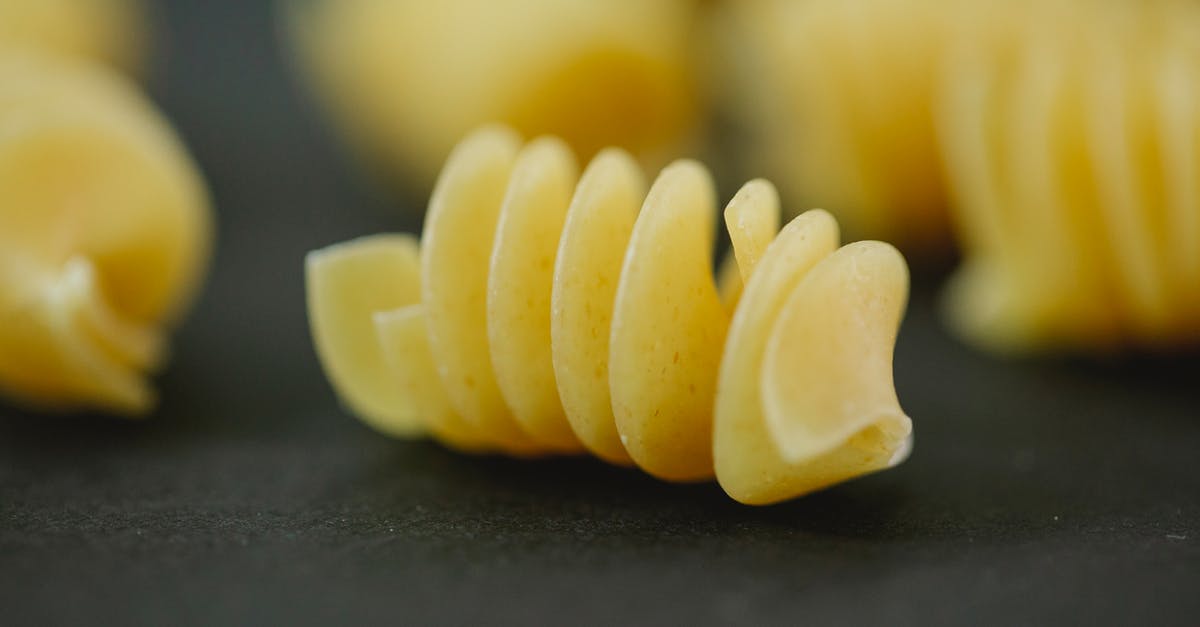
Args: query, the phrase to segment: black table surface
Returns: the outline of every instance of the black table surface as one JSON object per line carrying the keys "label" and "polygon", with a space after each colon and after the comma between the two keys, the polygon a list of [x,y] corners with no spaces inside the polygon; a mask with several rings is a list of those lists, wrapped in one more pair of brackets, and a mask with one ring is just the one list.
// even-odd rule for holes
{"label": "black table surface", "polygon": [[1200,624],[1200,395],[1195,356],[1098,361],[1000,361],[973,352],[948,337],[937,322],[935,291],[919,281],[896,351],[896,380],[901,401],[915,421],[914,456],[902,467],[776,507],[748,508],[730,501],[715,484],[676,486],[587,459],[524,461],[460,456],[424,442],[395,442],[376,435],[339,409],[311,351],[304,312],[302,257],[310,249],[374,231],[415,229],[419,218],[364,186],[287,70],[268,3],[194,0],[160,5],[159,58],[149,88],[186,138],[210,183],[219,217],[219,252],[202,301],[176,339],[174,362],[160,380],[164,403],[152,418],[134,423],[96,416],[44,417],[0,406],[0,624],[303,624],[340,622],[661,624],[766,623]]}

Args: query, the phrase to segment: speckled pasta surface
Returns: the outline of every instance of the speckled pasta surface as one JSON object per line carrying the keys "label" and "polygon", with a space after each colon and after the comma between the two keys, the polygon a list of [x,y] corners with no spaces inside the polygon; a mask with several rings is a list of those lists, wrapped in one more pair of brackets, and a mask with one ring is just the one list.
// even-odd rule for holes
{"label": "speckled pasta surface", "polygon": [[39,57],[0,54],[0,394],[29,406],[48,409],[92,408],[135,416],[151,409],[155,395],[146,377],[165,360],[167,331],[188,306],[207,262],[211,232],[208,198],[199,174],[173,131],[135,87],[108,69]]}
{"label": "speckled pasta surface", "polygon": [[907,299],[908,268],[896,249],[876,241],[839,246],[837,223],[823,210],[808,211],[779,229],[779,203],[773,186],[759,179],[742,187],[723,213],[735,249],[718,285],[711,268],[717,203],[710,174],[696,161],[675,161],[650,183],[625,151],[604,149],[582,171],[563,141],[545,136],[525,144],[507,128],[487,127],[469,136],[452,152],[433,194],[421,242],[403,234],[366,237],[310,253],[307,264],[311,328],[324,368],[347,407],[381,431],[404,437],[426,434],[457,450],[527,455],[587,453],[673,481],[717,480],[735,500],[758,505],[783,500],[901,462],[910,448],[911,422],[898,405],[891,374],[893,344]]}

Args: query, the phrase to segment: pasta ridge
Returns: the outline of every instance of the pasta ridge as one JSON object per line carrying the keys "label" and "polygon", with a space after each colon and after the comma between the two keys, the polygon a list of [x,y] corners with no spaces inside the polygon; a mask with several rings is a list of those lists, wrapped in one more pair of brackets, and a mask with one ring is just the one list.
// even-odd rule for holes
{"label": "pasta ridge", "polygon": [[907,265],[895,248],[880,242],[859,242],[839,247],[836,221],[821,209],[805,212],[780,229],[779,200],[771,183],[752,180],[737,193],[723,213],[734,249],[715,277],[712,268],[716,205],[712,178],[701,164],[686,159],[669,165],[648,187],[634,159],[619,149],[603,149],[580,174],[571,151],[558,138],[542,137],[525,144],[506,127],[485,127],[463,140],[450,156],[433,193],[421,240],[405,235],[375,235],[311,253],[307,262],[310,321],[322,364],[343,401],[375,428],[404,438],[426,434],[454,449],[528,456],[586,453],[672,481],[718,480],[733,498],[746,503],[773,503],[899,463],[910,447],[911,421],[900,408],[892,381],[892,352],[908,289]]}

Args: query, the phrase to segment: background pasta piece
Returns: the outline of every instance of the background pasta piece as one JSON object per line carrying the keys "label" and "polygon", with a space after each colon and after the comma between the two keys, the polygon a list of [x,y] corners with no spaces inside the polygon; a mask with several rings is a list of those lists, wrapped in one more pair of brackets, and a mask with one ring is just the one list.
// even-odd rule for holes
{"label": "background pasta piece", "polygon": [[142,414],[152,407],[155,396],[144,378],[161,364],[165,352],[163,336],[186,309],[195,292],[207,261],[211,234],[208,198],[195,167],[169,126],[133,86],[107,69],[39,56],[0,54],[0,389],[11,398],[37,407],[59,409],[96,408],[127,414]]}
{"label": "background pasta piece", "polygon": [[[1079,5],[1063,4],[1039,10],[1037,25],[1025,27],[1019,40],[1002,49],[962,39],[943,83],[941,133],[954,185],[956,215],[967,253],[965,265],[951,285],[947,297],[952,325],[972,342],[999,351],[1063,348],[1096,350],[1123,346],[1166,347],[1200,341],[1200,200],[1194,185],[1200,153],[1200,14],[1195,7],[1169,2],[1143,4],[1100,3],[1084,13]],[[1082,27],[1065,34],[1051,26],[1067,18]]]}
{"label": "background pasta piece", "polygon": [[64,57],[93,60],[136,73],[143,66],[147,41],[147,26],[141,0],[0,0],[0,55],[5,48]]}
{"label": "background pasta piece", "polygon": [[389,234],[366,237],[326,248],[309,254],[306,261],[306,275],[309,318],[315,345],[324,370],[342,401],[357,415],[374,428],[393,436],[410,437],[424,432],[424,421],[409,397],[403,394],[387,364],[376,331],[373,314],[420,302],[419,252],[416,239],[410,236]]}
{"label": "background pasta piece", "polygon": [[424,189],[459,138],[482,123],[503,122],[530,136],[550,133],[561,137],[586,159],[610,143],[658,165],[695,139],[707,109],[692,60],[698,9],[694,0],[524,0],[501,2],[486,0],[320,0],[284,2],[287,34],[309,84],[349,138],[389,180],[398,179]]}
{"label": "background pasta piece", "polygon": [[1054,349],[1104,350],[1119,347],[1171,347],[1200,342],[1200,193],[1196,192],[1198,96],[1200,92],[1200,11],[1194,3],[1169,0],[1084,0],[948,2],[944,0],[751,0],[730,4],[727,55],[732,58],[733,109],[752,136],[744,150],[781,181],[790,197],[828,208],[843,217],[850,233],[886,238],[912,252],[944,251],[953,234],[965,255],[964,265],[947,290],[951,325],[973,343],[1000,352]]}
{"label": "background pasta piece", "polygon": [[939,0],[746,0],[730,3],[721,29],[728,84],[726,101],[747,134],[742,150],[757,173],[763,168],[782,184],[786,197],[800,206],[824,206],[839,215],[851,233],[895,240],[912,252],[944,252],[950,241],[941,161],[934,128],[933,101],[948,31],[965,11],[982,11],[991,1],[962,3]]}
{"label": "background pasta piece", "polygon": [[[0,338],[0,388],[11,398],[42,409],[72,409],[87,405],[124,413],[138,413],[153,404],[155,394],[141,376],[141,369],[157,365],[150,356],[141,364],[128,359],[137,349],[126,345],[124,336],[107,337],[90,324],[91,312],[109,307],[95,282],[94,273],[85,259],[73,258],[65,263],[60,275],[45,274],[32,278],[20,269],[22,265],[7,261],[0,310],[0,321],[5,326]],[[152,345],[159,342],[149,329],[130,327],[135,334],[146,337]]]}

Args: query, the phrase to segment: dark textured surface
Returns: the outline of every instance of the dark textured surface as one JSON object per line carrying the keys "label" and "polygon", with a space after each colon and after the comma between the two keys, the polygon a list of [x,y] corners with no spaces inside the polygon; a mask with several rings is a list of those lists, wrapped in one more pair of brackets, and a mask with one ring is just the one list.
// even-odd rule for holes
{"label": "dark textured surface", "polygon": [[994,362],[954,344],[937,326],[927,289],[918,291],[897,348],[896,375],[901,401],[916,421],[917,449],[904,467],[765,510],[737,506],[712,485],[674,486],[588,460],[529,462],[462,457],[423,443],[396,443],[372,434],[338,409],[310,350],[304,318],[301,262],[304,251],[358,234],[413,226],[385,203],[366,197],[278,61],[268,3],[195,2],[163,6],[165,55],[151,90],[179,126],[208,176],[220,214],[219,256],[204,299],[177,341],[175,362],[162,381],[165,402],[153,420],[129,424],[93,416],[46,418],[0,408],[0,624],[300,624],[341,622],[472,623],[780,623],[1197,624],[1200,620],[1200,397],[1194,357],[1107,364]]}

